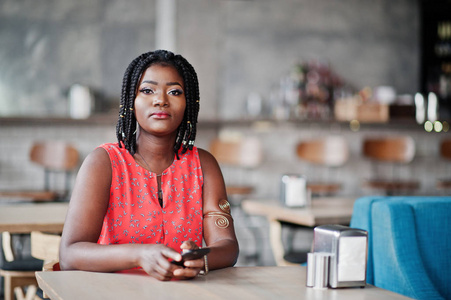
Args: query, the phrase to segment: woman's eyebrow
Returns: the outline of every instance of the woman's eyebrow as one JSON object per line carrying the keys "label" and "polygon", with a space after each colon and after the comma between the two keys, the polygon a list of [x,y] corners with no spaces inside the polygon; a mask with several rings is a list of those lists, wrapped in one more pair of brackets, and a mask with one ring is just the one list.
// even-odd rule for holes
{"label": "woman's eyebrow", "polygon": [[[144,81],[140,84],[147,83],[155,85],[158,85],[158,82],[150,80],[146,80]],[[166,85],[169,86],[176,85],[183,86],[178,82],[167,82]]]}
{"label": "woman's eyebrow", "polygon": [[166,85],[169,86],[176,85],[183,86],[178,82],[167,82]]}
{"label": "woman's eyebrow", "polygon": [[148,83],[155,85],[158,85],[158,82],[150,80],[145,80],[141,82],[141,84]]}

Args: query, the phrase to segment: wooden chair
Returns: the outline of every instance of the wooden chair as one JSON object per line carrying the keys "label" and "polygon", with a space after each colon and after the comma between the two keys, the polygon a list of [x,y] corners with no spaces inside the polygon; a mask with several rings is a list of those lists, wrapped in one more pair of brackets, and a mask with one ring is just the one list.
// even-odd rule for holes
{"label": "wooden chair", "polygon": [[[14,300],[14,296],[18,300],[22,300],[24,299],[29,300],[34,299],[37,289],[37,282],[35,276],[35,271],[42,268],[42,261],[32,258],[14,259],[14,253],[11,249],[11,244],[12,236],[7,232],[2,232],[2,250],[1,255],[2,264],[0,270],[0,275],[4,281],[4,300]],[[25,295],[23,288],[27,288]]]}
{"label": "wooden chair", "polygon": [[[37,291],[37,282],[35,276],[35,271],[11,271],[0,269],[0,275],[4,277],[5,282],[4,299],[7,300],[15,300],[13,299],[22,300],[33,300]],[[25,295],[21,287],[27,287],[27,291]]]}
{"label": "wooden chair", "polygon": [[57,234],[46,233],[35,231],[31,233],[31,255],[36,258],[44,261],[43,267],[43,271],[50,271],[59,270],[59,249],[61,240],[61,236]]}
{"label": "wooden chair", "polygon": [[[440,146],[440,156],[447,164],[451,162],[451,139],[445,139],[441,141]],[[437,179],[437,181],[436,185],[437,189],[445,191],[451,189],[451,178],[447,177],[443,178],[441,178]]]}
{"label": "wooden chair", "polygon": [[[61,240],[61,236],[58,234],[47,233],[35,231],[31,233],[31,253],[33,257],[43,260],[43,264],[42,271],[46,272],[53,271],[60,271],[59,262],[59,249]],[[46,299],[47,295],[39,290],[39,298]]]}
{"label": "wooden chair", "polygon": [[410,180],[401,178],[400,173],[401,167],[411,163],[415,155],[415,142],[410,136],[397,136],[395,137],[370,138],[364,139],[362,152],[365,157],[371,160],[373,169],[372,176],[373,177],[363,182],[364,187],[371,189],[382,190],[387,195],[393,195],[411,192],[419,188],[419,180]]}
{"label": "wooden chair", "polygon": [[[68,178],[71,172],[77,167],[79,159],[79,154],[78,150],[66,142],[60,141],[47,141],[43,142],[35,142],[32,146],[29,155],[30,161],[44,168],[44,188],[41,190],[0,191],[0,201],[54,201],[66,197],[69,189],[69,182]],[[58,173],[64,173],[65,185],[64,189],[59,191],[55,188],[52,188],[50,175],[55,175]]]}
{"label": "wooden chair", "polygon": [[[323,179],[310,180],[313,176],[306,174],[308,181],[307,187],[311,190],[312,195],[325,195],[336,194],[342,187],[341,183],[329,179],[332,169],[342,166],[349,160],[349,150],[347,141],[343,137],[337,136],[329,136],[324,138],[308,140],[304,140],[297,144],[296,151],[298,157],[312,166],[317,170],[311,171],[314,173],[320,171],[320,177],[325,178]],[[318,170],[322,168],[324,170]]]}
{"label": "wooden chair", "polygon": [[[244,138],[225,140],[218,138],[211,141],[209,150],[221,166],[221,167],[244,171],[248,169],[254,168],[261,164],[263,158],[261,142],[255,138]],[[254,191],[253,185],[237,183],[234,178],[229,177],[225,174],[226,187],[227,195],[233,198],[237,196],[246,196],[250,194]]]}
{"label": "wooden chair", "polygon": [[[0,192],[0,201],[13,202],[38,202],[62,200],[66,197],[69,191],[69,183],[68,179],[70,172],[74,170],[78,164],[79,154],[75,148],[66,142],[58,141],[49,141],[45,142],[35,142],[32,146],[30,152],[30,160],[35,163],[43,167],[45,176],[44,184],[44,189],[36,191],[27,190],[15,191],[8,191]],[[2,232],[2,257],[4,258],[0,266],[0,275],[4,280],[4,288],[5,300],[13,299],[15,291],[17,299],[24,299],[22,288],[28,286],[26,298],[33,297],[36,292],[36,281],[34,275],[34,271],[42,269],[42,261],[36,259],[31,257],[27,258],[19,259],[15,257],[10,243],[12,235],[7,232]],[[65,184],[64,189],[60,190],[51,185],[50,175],[55,175],[58,173],[64,173]]]}
{"label": "wooden chair", "polygon": [[[17,300],[31,300],[36,299],[37,290],[37,282],[35,276],[35,272],[40,270],[45,271],[55,271],[59,270],[59,247],[61,239],[60,235],[38,232],[31,232],[31,254],[34,258],[34,260],[24,260],[20,263],[30,270],[25,271],[21,271],[0,269],[0,273],[4,278],[5,282],[4,287],[5,300],[14,300],[14,295]],[[5,243],[9,242],[7,238],[3,234],[3,242]],[[26,294],[24,294],[23,287],[27,288]],[[46,298],[44,294],[42,298]]]}

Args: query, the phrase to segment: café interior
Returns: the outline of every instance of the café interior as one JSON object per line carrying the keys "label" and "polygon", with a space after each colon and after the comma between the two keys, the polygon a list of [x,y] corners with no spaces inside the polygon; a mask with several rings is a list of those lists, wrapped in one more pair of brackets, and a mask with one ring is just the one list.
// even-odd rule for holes
{"label": "caf\u00e9 interior", "polygon": [[[32,289],[35,274],[49,258],[33,255],[33,232],[49,237],[40,250],[56,253],[65,213],[77,172],[84,158],[100,144],[116,141],[116,126],[123,73],[129,62],[141,53],[157,49],[167,49],[183,55],[196,68],[200,89],[200,108],[195,146],[211,151],[221,167],[226,185],[240,251],[235,269],[270,268],[281,272],[302,266],[297,284],[307,293],[306,299],[377,299],[383,297],[398,299],[451,299],[451,289],[446,281],[451,277],[450,253],[451,168],[451,2],[447,0],[381,0],[375,1],[335,0],[181,0],[47,1],[3,0],[0,4],[0,196],[0,230],[2,234],[1,297],[5,299],[89,299],[77,295],[76,287],[71,290],[73,298],[62,295],[42,275]],[[322,233],[316,226],[324,226],[338,236],[364,231],[366,237],[364,266],[366,289],[332,290],[330,277],[326,295],[309,294],[305,267],[320,247],[314,244]],[[50,215],[61,220],[59,225],[27,229],[26,221],[40,215]],[[270,292],[261,296],[255,288],[245,291],[249,298],[270,299],[279,294]],[[38,257],[40,265],[35,271],[26,261]],[[54,212],[47,212],[44,205],[65,204]],[[16,216],[7,209],[33,209]],[[294,292],[280,298],[296,298]],[[4,267],[16,261],[16,267]],[[6,219],[15,218],[12,226]],[[47,283],[51,288],[42,292]]]}

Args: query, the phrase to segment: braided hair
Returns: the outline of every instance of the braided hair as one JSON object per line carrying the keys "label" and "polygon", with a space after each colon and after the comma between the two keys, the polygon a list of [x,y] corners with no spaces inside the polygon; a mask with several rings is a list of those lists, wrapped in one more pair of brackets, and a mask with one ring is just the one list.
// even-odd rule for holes
{"label": "braided hair", "polygon": [[196,127],[199,108],[199,91],[197,75],[191,64],[184,58],[169,51],[163,50],[156,50],[156,51],[144,53],[133,60],[124,73],[119,110],[119,116],[116,128],[116,135],[118,140],[119,148],[123,146],[133,155],[136,151],[136,118],[133,112],[135,100],[140,79],[145,70],[152,65],[157,64],[174,67],[182,78],[184,83],[185,90],[186,106],[183,119],[177,130],[175,144],[173,149],[179,159],[179,152],[181,147],[181,154],[183,154],[188,150],[193,148],[196,135]]}

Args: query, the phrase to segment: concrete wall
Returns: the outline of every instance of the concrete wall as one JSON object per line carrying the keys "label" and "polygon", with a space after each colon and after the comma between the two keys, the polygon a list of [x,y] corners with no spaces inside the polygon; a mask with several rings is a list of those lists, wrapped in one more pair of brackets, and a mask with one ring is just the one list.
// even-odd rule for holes
{"label": "concrete wall", "polygon": [[67,91],[72,84],[77,83],[88,85],[98,92],[99,98],[117,106],[120,92],[123,73],[131,60],[138,55],[154,47],[155,31],[154,1],[112,1],[94,0],[72,1],[68,0],[58,1],[45,0],[41,1],[5,0],[0,3],[0,115],[65,115],[67,110]]}
{"label": "concrete wall", "polygon": [[[285,75],[298,60],[317,58],[329,62],[335,72],[358,88],[366,86],[393,85],[400,94],[416,92],[419,88],[419,12],[416,0],[379,0],[375,1],[341,0],[261,0],[257,1],[223,0],[219,1],[199,0],[177,0],[176,36],[177,52],[182,53],[197,68],[201,86],[201,119],[213,119],[217,117],[232,119],[243,117],[245,113],[245,101],[251,92],[259,93],[268,106],[270,92],[277,89],[280,78]],[[66,90],[75,82],[87,84],[96,90],[100,99],[113,106],[117,105],[123,72],[130,61],[139,54],[155,48],[155,0],[110,0],[56,1],[4,0],[0,2],[0,115],[65,115],[67,110]]]}
{"label": "concrete wall", "polygon": [[399,93],[413,93],[418,90],[419,52],[419,12],[415,1],[408,0],[394,1],[364,1],[352,0],[338,1],[284,0],[282,1],[230,1],[224,6],[223,47],[223,68],[221,79],[224,83],[220,95],[220,113],[227,118],[234,118],[243,108],[242,104],[250,92],[260,93],[264,99],[269,102],[269,93],[277,87],[279,78],[285,75],[296,61],[315,58],[328,61],[333,69],[346,80],[358,88],[366,86],[393,85]]}

